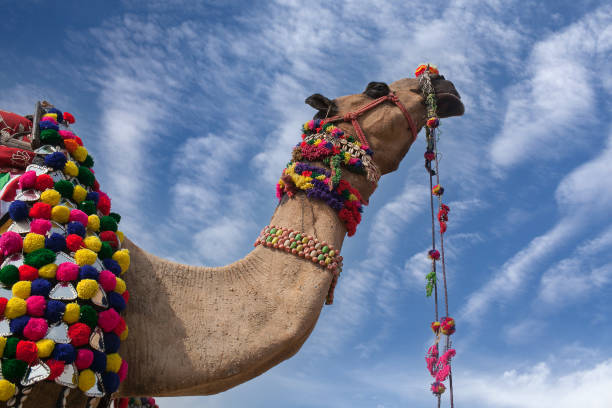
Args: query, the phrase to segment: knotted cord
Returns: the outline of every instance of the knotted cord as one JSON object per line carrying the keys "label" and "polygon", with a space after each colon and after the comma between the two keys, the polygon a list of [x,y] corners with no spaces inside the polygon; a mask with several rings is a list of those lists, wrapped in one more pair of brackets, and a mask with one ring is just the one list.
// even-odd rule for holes
{"label": "knotted cord", "polygon": [[[432,248],[429,253],[432,264],[430,273],[426,277],[427,281],[426,292],[428,297],[434,291],[435,320],[431,326],[435,336],[434,344],[429,348],[426,360],[430,374],[436,379],[430,389],[436,395],[438,408],[441,404],[441,396],[446,388],[443,383],[448,377],[449,385],[450,408],[454,408],[454,401],[452,377],[450,360],[455,354],[455,350],[451,349],[450,335],[455,331],[454,319],[449,317],[447,280],[446,273],[444,243],[444,236],[450,208],[441,201],[445,189],[440,185],[439,168],[440,156],[438,152],[438,134],[437,130],[439,123],[435,94],[430,75],[439,73],[433,65],[420,65],[416,72],[427,108],[427,120],[426,133],[427,149],[425,153],[425,166],[429,174],[432,239]],[[437,278],[437,263],[438,259],[441,263],[444,297],[445,315],[441,320],[439,314]],[[436,249],[436,232],[434,209],[434,194],[438,199],[438,211],[440,250]],[[445,349],[441,357],[438,353],[438,344],[440,340],[440,332],[446,335]],[[434,162],[434,168],[430,165]],[[436,183],[434,187],[434,176]]]}

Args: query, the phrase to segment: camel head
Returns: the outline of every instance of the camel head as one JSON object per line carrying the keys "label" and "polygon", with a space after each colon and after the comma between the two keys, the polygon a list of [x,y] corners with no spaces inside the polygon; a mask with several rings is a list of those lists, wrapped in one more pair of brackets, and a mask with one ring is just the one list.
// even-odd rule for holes
{"label": "camel head", "polygon": [[[407,119],[399,107],[390,100],[385,102],[360,115],[358,120],[369,146],[374,153],[373,159],[383,175],[396,170],[413,142],[414,138]],[[344,96],[331,100],[320,94],[315,94],[306,99],[306,103],[319,111],[314,118],[321,119],[337,116],[344,116],[348,113],[357,111],[375,100],[393,91],[409,114],[418,132],[427,120],[425,102],[418,78],[403,78],[388,85],[382,82],[370,82],[363,93]],[[438,117],[443,118],[462,115],[465,110],[459,94],[452,83],[439,75],[432,75],[431,79],[436,95],[438,110]],[[346,132],[355,135],[355,130],[350,120],[336,123]]]}

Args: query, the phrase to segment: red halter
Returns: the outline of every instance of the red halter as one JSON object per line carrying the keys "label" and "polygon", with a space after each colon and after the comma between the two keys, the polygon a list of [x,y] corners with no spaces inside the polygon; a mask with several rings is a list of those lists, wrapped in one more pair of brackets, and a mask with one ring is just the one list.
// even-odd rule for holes
{"label": "red halter", "polygon": [[361,143],[364,150],[369,148],[365,135],[359,124],[358,120],[359,116],[371,109],[388,100],[392,101],[401,111],[404,115],[408,123],[414,140],[417,138],[417,129],[408,111],[407,110],[393,91],[386,95],[379,98],[360,108],[356,111],[347,113],[341,117],[340,115],[324,119],[321,124],[331,122],[343,121],[348,123],[350,120]]}

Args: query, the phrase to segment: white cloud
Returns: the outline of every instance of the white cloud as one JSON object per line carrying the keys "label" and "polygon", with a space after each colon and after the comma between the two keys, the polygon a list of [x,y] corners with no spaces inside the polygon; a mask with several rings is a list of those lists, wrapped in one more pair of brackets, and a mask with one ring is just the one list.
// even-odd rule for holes
{"label": "white cloud", "polygon": [[612,37],[610,33],[612,15],[610,6],[603,6],[562,31],[554,34],[535,45],[528,60],[522,64],[528,77],[507,91],[508,101],[503,127],[491,144],[492,165],[503,169],[529,160],[563,156],[578,146],[585,146],[586,142],[578,136],[584,123],[596,120],[596,86],[601,80],[594,81],[594,75],[610,79],[609,69],[594,74],[591,67],[606,66],[606,57],[612,48]]}

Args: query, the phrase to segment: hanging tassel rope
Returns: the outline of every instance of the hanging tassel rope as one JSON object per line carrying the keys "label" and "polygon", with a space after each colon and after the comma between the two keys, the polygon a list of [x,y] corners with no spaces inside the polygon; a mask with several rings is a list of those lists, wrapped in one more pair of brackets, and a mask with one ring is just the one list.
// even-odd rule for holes
{"label": "hanging tassel rope", "polygon": [[[451,348],[450,336],[455,332],[455,321],[449,316],[447,283],[444,248],[444,234],[447,228],[448,216],[450,209],[442,200],[444,189],[440,184],[439,169],[440,155],[438,151],[438,131],[439,121],[434,88],[431,81],[431,76],[440,74],[435,66],[428,64],[421,64],[414,73],[419,80],[427,109],[426,137],[427,145],[425,156],[425,167],[429,174],[430,188],[430,201],[432,236],[432,247],[428,255],[432,262],[431,272],[426,275],[426,294],[429,298],[434,291],[435,321],[430,325],[435,335],[434,343],[428,350],[426,361],[428,370],[435,380],[432,384],[430,389],[437,399],[437,407],[441,407],[441,397],[446,389],[444,381],[449,379],[449,387],[450,407],[454,408],[454,399],[451,366],[451,360],[456,354],[455,350]],[[442,278],[444,297],[445,315],[440,319],[439,314],[438,295],[437,262],[441,261]],[[437,197],[440,250],[436,249],[434,196]],[[440,357],[438,346],[440,339],[440,334],[444,334],[446,338],[444,352]],[[434,176],[436,182],[434,186]]]}

